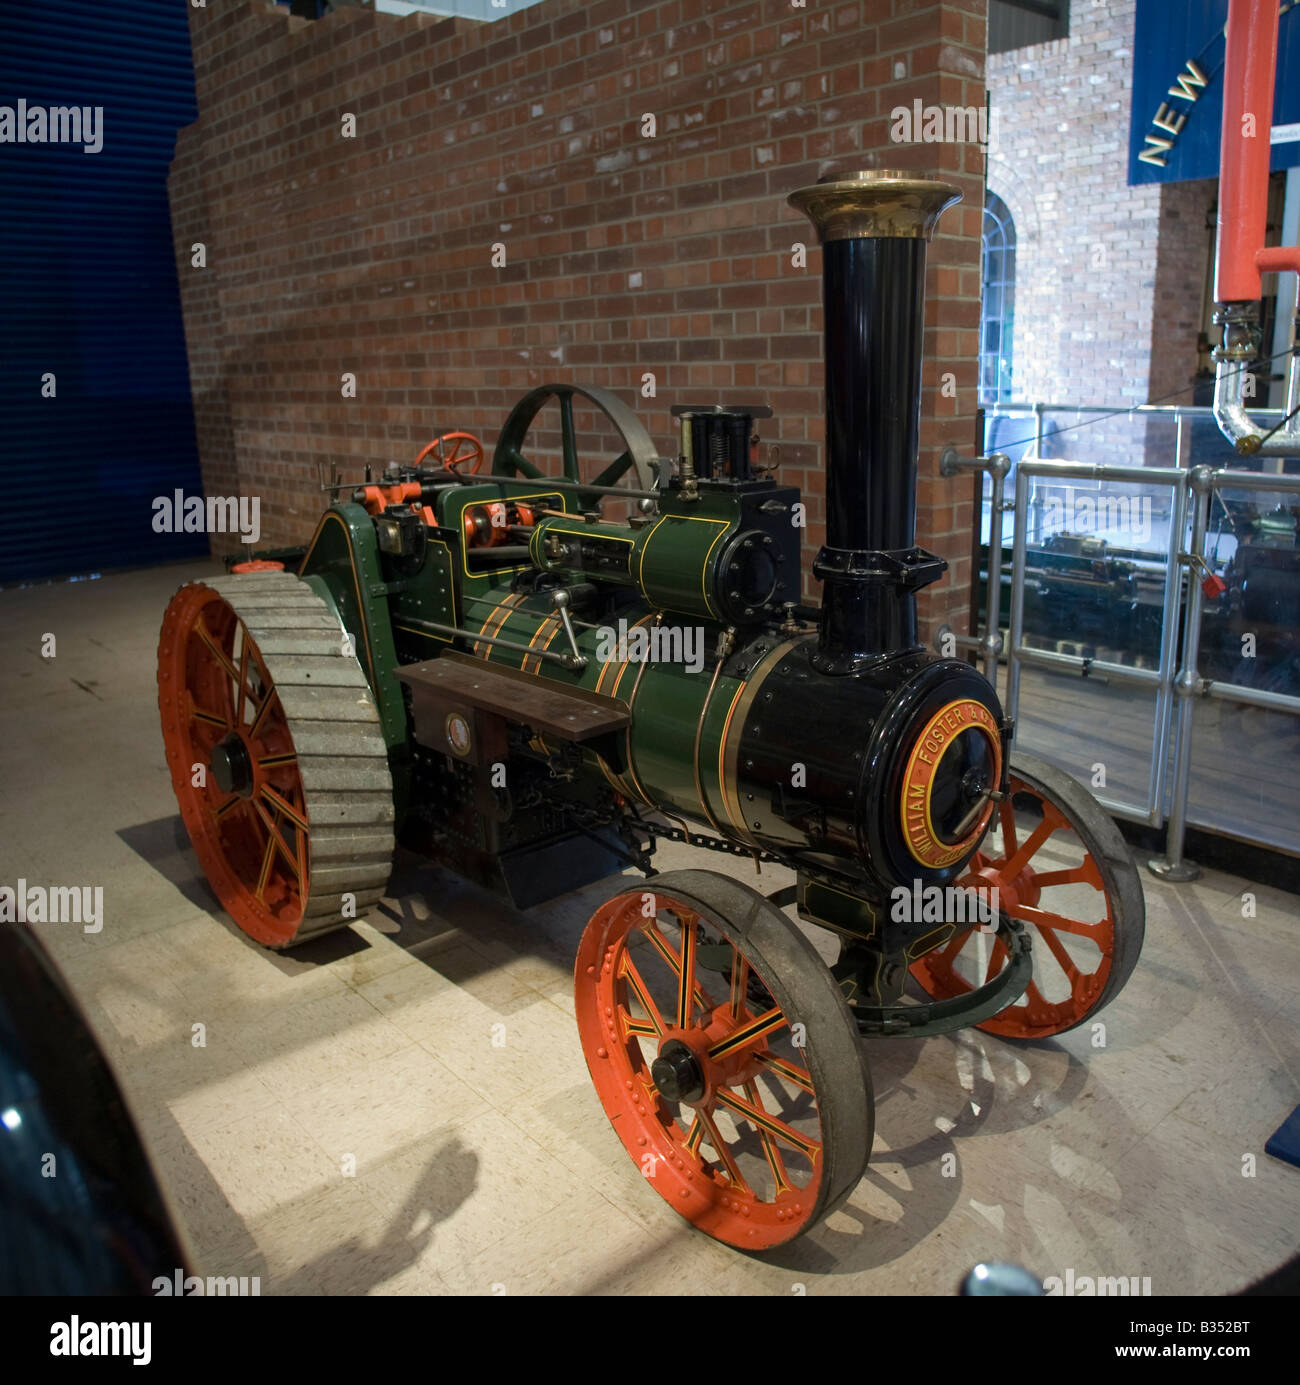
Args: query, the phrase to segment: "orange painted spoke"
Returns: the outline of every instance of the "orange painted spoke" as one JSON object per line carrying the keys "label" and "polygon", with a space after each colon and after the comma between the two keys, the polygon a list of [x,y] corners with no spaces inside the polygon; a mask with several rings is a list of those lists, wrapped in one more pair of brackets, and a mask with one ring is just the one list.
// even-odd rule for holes
{"label": "orange painted spoke", "polygon": [[1036,873],[1035,882],[1040,888],[1069,883],[1090,883],[1102,888],[1100,881],[1095,878],[1094,871],[1089,869],[1089,862],[1077,867],[1050,872]]}
{"label": "orange painted spoke", "polygon": [[272,769],[296,764],[297,758],[296,753],[283,753],[257,758],[257,765],[264,769]]}
{"label": "orange painted spoke", "polygon": [[298,828],[300,832],[307,833],[309,829],[306,818],[280,794],[269,785],[263,785],[261,789],[261,796]]}
{"label": "orange painted spoke", "polygon": [[733,1185],[742,1191],[753,1193],[753,1191],[736,1164],[725,1141],[722,1137],[710,1114],[702,1110],[697,1110],[697,1117],[704,1125],[709,1137],[710,1144],[722,1162]]}
{"label": "orange painted spoke", "polygon": [[254,800],[253,805],[257,814],[262,821],[273,841],[288,865],[297,877],[300,888],[303,884],[303,875],[299,873],[299,866],[296,853],[290,849],[284,840],[275,822],[260,802]]}
{"label": "orange painted spoke", "polygon": [[255,739],[259,733],[263,720],[276,698],[276,690],[272,687],[268,687],[254,719],[248,730],[249,739]]}
{"label": "orange painted spoke", "polygon": [[649,1020],[638,1020],[631,1018],[628,1012],[624,1010],[620,1012],[623,1023],[624,1037],[640,1036],[649,1037],[658,1037],[661,1031],[657,1030]]}
{"label": "orange painted spoke", "polygon": [[814,1089],[810,1073],[807,1069],[769,1053],[757,1054],[757,1061],[777,1074],[813,1094]]}
{"label": "orange painted spoke", "polygon": [[804,1136],[776,1117],[729,1091],[720,1089],[717,1096],[717,1102],[746,1117],[757,1130],[767,1132],[798,1150],[816,1164],[816,1157],[821,1147],[820,1142]]}
{"label": "orange painted spoke", "polygon": [[250,647],[246,632],[241,632],[241,645],[239,670],[237,678],[238,694],[235,717],[235,725],[241,725],[243,721],[249,651]]}
{"label": "orange painted spoke", "polygon": [[777,1029],[785,1026],[787,1022],[781,1007],[774,1007],[759,1016],[746,1022],[708,1050],[709,1057],[715,1060],[736,1052]]}
{"label": "orange painted spoke", "polygon": [[1069,919],[1060,915],[1029,906],[1019,906],[1009,911],[1018,919],[1034,924],[1040,929],[1053,929],[1087,938],[1100,943],[1097,930],[1103,927],[1105,920],[1090,924],[1082,921]]}
{"label": "orange painted spoke", "polygon": [[999,964],[1006,958],[1007,953],[1006,948],[1001,939],[997,938],[991,951],[984,979],[986,983],[992,980],[997,973],[1001,969]]}
{"label": "orange painted spoke", "polygon": [[733,1017],[740,1018],[744,1008],[749,970],[748,960],[732,944],[733,960],[730,993],[730,1010]]}
{"label": "orange painted spoke", "polygon": [[194,631],[216,659],[235,684],[239,683],[239,673],[229,658],[207,630],[206,626],[202,620],[198,620],[193,627]]}
{"label": "orange painted spoke", "polygon": [[272,837],[268,836],[266,846],[261,865],[261,869],[255,894],[259,899],[263,897],[269,878],[272,863],[274,859],[275,849],[275,843]]}
{"label": "orange painted spoke", "polygon": [[1060,939],[1052,929],[1039,928],[1037,931],[1074,987],[1080,977],[1079,970],[1069,955]]}
{"label": "orange painted spoke", "polygon": [[231,724],[227,717],[211,713],[199,707],[191,698],[191,719],[224,729],[228,728]]}
{"label": "orange painted spoke", "polygon": [[1008,857],[1013,856],[1017,849],[1017,842],[1014,803],[1008,798],[999,805],[999,818],[1002,829],[1004,855]]}
{"label": "orange painted spoke", "polygon": [[650,1032],[656,1036],[662,1035],[666,1027],[662,1016],[652,996],[628,954],[624,952],[619,973],[625,978],[629,988],[648,1016],[647,1022],[651,1027]]}
{"label": "orange painted spoke", "polygon": [[696,952],[698,941],[698,924],[683,921],[681,925],[682,934],[676,1021],[679,1029],[688,1028],[691,1018],[694,989]]}
{"label": "orange painted spoke", "polygon": [[705,1131],[705,1127],[697,1111],[684,1140],[684,1145],[693,1154],[699,1157],[701,1144]]}
{"label": "orange painted spoke", "polygon": [[[653,921],[645,921],[642,927],[642,932],[656,949],[678,979],[679,984],[678,988],[680,996],[681,964],[679,956],[664,937]],[[715,1008],[712,1000],[696,981],[694,988],[695,1003],[708,1011]]]}
{"label": "orange painted spoke", "polygon": [[221,804],[213,807],[212,812],[217,819],[221,819],[232,809],[241,802],[239,795],[232,795]]}
{"label": "orange painted spoke", "polygon": [[[783,1159],[772,1134],[763,1129],[760,1134],[765,1156],[775,1184],[774,1197],[778,1197],[792,1188]],[[765,1110],[755,1083],[750,1081],[744,1087],[748,1099],[758,1109]]]}
{"label": "orange painted spoke", "polygon": [[1004,879],[1014,880],[1046,841],[1057,829],[1060,824],[1052,821],[1049,811],[1045,810],[1044,819],[1030,835],[1016,853],[998,868],[998,874]]}
{"label": "orange painted spoke", "polygon": [[974,933],[974,929],[969,928],[964,931],[957,933],[942,950],[934,956],[934,960],[941,964],[950,963],[962,949],[966,942]]}

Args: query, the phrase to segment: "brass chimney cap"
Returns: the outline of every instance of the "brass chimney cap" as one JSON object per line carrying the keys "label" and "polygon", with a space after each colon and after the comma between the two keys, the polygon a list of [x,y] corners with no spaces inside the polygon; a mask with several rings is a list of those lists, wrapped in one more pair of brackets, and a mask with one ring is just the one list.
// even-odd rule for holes
{"label": "brass chimney cap", "polygon": [[829,174],[816,184],[793,192],[786,201],[811,218],[821,243],[848,238],[922,238],[929,240],[942,211],[962,198],[961,190],[951,184],[898,170],[865,170],[846,174]]}

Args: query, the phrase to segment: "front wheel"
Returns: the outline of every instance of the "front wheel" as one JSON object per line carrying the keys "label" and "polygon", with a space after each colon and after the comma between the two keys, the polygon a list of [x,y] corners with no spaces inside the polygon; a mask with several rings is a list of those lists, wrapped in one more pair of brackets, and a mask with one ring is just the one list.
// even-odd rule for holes
{"label": "front wheel", "polygon": [[732,1246],[757,1251],[782,1244],[805,1232],[847,1198],[865,1171],[873,1135],[873,1104],[869,1074],[855,1022],[833,977],[810,943],[775,906],[745,885],[709,871],[670,872],[619,892],[592,917],[580,944],[574,976],[579,1034],[597,1095],[616,1132],[649,1184],[697,1229]]}
{"label": "front wheel", "polygon": [[[985,839],[956,884],[980,893],[994,909],[1029,926],[1034,947],[1034,976],[1021,999],[977,1027],[986,1032],[1012,1039],[1042,1039],[1061,1034],[1090,1020],[1119,993],[1135,967],[1144,939],[1145,907],[1141,881],[1121,834],[1105,809],[1074,778],[1039,758],[1018,752],[1012,754],[1009,797],[998,806]],[[974,926],[958,930],[948,943],[914,962],[910,973],[934,1000],[959,996],[992,979],[1007,962],[1006,946]]]}

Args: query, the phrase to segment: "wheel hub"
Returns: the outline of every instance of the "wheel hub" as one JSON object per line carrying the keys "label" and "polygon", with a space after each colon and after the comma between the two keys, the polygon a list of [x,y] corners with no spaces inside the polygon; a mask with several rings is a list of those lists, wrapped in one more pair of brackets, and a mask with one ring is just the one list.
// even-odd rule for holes
{"label": "wheel hub", "polygon": [[230,733],[212,749],[210,761],[210,770],[219,789],[226,794],[236,794],[246,799],[251,796],[254,782],[253,765],[246,745],[238,733]]}
{"label": "wheel hub", "polygon": [[696,1055],[687,1045],[679,1040],[668,1040],[663,1046],[651,1066],[651,1074],[657,1089],[664,1099],[674,1103],[699,1101],[705,1093],[705,1078]]}

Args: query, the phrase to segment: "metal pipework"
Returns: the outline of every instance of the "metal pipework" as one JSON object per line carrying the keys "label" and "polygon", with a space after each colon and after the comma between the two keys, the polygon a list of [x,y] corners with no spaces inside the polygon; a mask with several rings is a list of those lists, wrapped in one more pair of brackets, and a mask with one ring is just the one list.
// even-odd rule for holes
{"label": "metal pipework", "polygon": [[916,645],[915,590],[942,575],[943,561],[915,547],[915,506],[919,441],[925,247],[942,212],[962,197],[951,184],[895,171],[865,171],[826,179],[790,194],[788,201],[811,219],[823,249],[823,299],[825,346],[827,539],[814,564],[814,575],[825,584],[816,666],[823,672],[851,672],[875,656]]}
{"label": "metal pipework", "polygon": [[1300,402],[1300,337],[1295,340],[1289,365],[1286,403],[1282,417],[1284,421],[1270,431],[1252,420],[1245,406],[1245,382],[1248,377],[1247,365],[1258,358],[1261,347],[1258,303],[1239,302],[1222,305],[1214,316],[1215,323],[1223,326],[1224,342],[1212,352],[1216,365],[1213,412],[1220,430],[1240,455],[1293,456],[1300,448],[1300,417],[1295,412]]}
{"label": "metal pipework", "polygon": [[998,453],[965,459],[950,445],[944,449],[940,459],[940,475],[947,478],[966,472],[988,472],[991,478],[991,512],[985,622],[986,632],[984,638],[957,635],[946,626],[938,632],[940,640],[950,634],[957,647],[981,651],[986,679],[996,688],[998,660],[1004,644],[1000,630],[1001,582],[1003,560],[1002,522],[1005,483],[1011,464],[1007,454]]}
{"label": "metal pipework", "polygon": [[[1230,0],[1225,43],[1215,297],[1220,309],[1214,319],[1224,327],[1223,345],[1215,350],[1214,416],[1223,434],[1241,455],[1293,455],[1300,446],[1300,418],[1293,416],[1270,434],[1253,423],[1245,407],[1245,365],[1259,355],[1259,305],[1262,272],[1300,271],[1300,247],[1264,247],[1271,145],[1265,134],[1272,121],[1279,20],[1278,0]],[[1284,419],[1300,403],[1300,342],[1293,341]]]}

